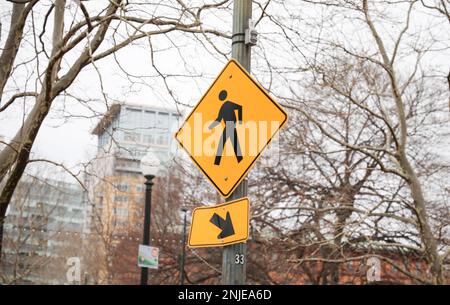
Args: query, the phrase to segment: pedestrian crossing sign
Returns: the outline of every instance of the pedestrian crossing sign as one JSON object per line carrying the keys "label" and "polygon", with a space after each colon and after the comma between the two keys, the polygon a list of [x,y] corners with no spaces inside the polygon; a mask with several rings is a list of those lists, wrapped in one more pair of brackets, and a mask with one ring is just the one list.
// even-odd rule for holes
{"label": "pedestrian crossing sign", "polygon": [[257,81],[253,79],[241,65],[234,60],[230,60],[226,65],[195,107],[175,135],[176,140],[187,153],[201,171],[223,197],[228,197],[243,179],[272,139],[285,124],[287,120],[287,114],[278,103],[273,100]]}

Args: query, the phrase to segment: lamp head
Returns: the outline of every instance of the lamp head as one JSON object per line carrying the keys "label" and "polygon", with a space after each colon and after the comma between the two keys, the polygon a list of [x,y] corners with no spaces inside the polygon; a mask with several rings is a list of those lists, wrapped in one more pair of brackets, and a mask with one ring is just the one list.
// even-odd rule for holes
{"label": "lamp head", "polygon": [[161,164],[160,160],[156,157],[154,153],[150,152],[148,152],[141,160],[141,170],[143,175],[146,176],[156,176],[158,172],[160,169]]}

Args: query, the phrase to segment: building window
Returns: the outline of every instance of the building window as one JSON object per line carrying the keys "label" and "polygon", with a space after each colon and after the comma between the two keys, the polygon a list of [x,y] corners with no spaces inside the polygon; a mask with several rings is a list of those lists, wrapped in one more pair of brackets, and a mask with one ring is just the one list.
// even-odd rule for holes
{"label": "building window", "polygon": [[119,227],[126,227],[128,223],[125,221],[121,221],[116,219],[115,218],[113,222],[114,226]]}
{"label": "building window", "polygon": [[164,146],[168,145],[168,135],[166,134],[160,134],[158,135],[157,144],[160,145]]}
{"label": "building window", "polygon": [[129,191],[130,188],[128,183],[116,183],[118,184],[114,184],[114,187],[118,190],[122,192],[125,192]]}
{"label": "building window", "polygon": [[143,124],[142,124],[144,128],[153,129],[156,125],[156,112],[152,111],[145,111],[143,117]]}
{"label": "building window", "polygon": [[127,109],[123,118],[124,128],[132,128],[136,126],[141,122],[142,110],[138,109],[127,108]]}
{"label": "building window", "polygon": [[128,202],[128,196],[119,195],[115,195],[117,196],[114,196],[114,201],[117,202]]}
{"label": "building window", "polygon": [[124,131],[123,136],[123,141],[134,142],[139,142],[141,139],[140,129],[142,117],[142,110],[138,109],[126,108],[126,110],[123,114],[121,118],[121,127]]}
{"label": "building window", "polygon": [[142,125],[143,137],[143,142],[149,144],[154,144],[155,142],[155,135],[156,117],[156,113],[153,111],[145,111],[143,115]]}
{"label": "building window", "polygon": [[139,168],[140,164],[140,163],[136,161],[128,160],[127,160],[120,159],[116,161],[116,167],[121,168]]}
{"label": "building window", "polygon": [[133,152],[132,154],[135,159],[138,160],[142,159],[142,158],[147,152],[144,150],[140,150],[142,149],[135,148],[134,150],[133,148]]}
{"label": "building window", "polygon": [[115,215],[120,216],[127,217],[128,215],[128,209],[124,208],[114,208],[113,211]]}
{"label": "building window", "polygon": [[136,132],[124,132],[124,139],[125,141],[134,142],[139,142],[140,140],[140,134]]}
{"label": "building window", "polygon": [[176,131],[178,129],[180,116],[175,114],[172,114],[170,120],[170,130],[172,131]]}
{"label": "building window", "polygon": [[144,134],[143,137],[143,142],[149,144],[154,144],[154,140],[155,140],[153,135],[151,134]]}
{"label": "building window", "polygon": [[109,135],[107,132],[104,132],[98,136],[98,148],[100,149],[102,148],[108,143]]}
{"label": "building window", "polygon": [[167,113],[158,113],[158,118],[156,127],[159,129],[163,129],[162,130],[170,128],[169,127],[169,114]]}

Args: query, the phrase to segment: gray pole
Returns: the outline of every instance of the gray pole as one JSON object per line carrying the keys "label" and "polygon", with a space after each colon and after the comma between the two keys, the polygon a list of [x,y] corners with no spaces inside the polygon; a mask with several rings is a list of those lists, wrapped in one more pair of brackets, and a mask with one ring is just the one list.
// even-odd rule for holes
{"label": "gray pole", "polygon": [[[248,22],[252,14],[252,0],[234,0],[233,14],[232,57],[236,60],[250,73],[251,51],[251,47],[245,44],[245,31],[248,27]],[[243,285],[246,281],[246,243],[239,243],[229,246],[225,246],[223,250],[222,275],[222,284],[227,285]],[[247,196],[247,181],[246,177],[226,201],[230,201]]]}

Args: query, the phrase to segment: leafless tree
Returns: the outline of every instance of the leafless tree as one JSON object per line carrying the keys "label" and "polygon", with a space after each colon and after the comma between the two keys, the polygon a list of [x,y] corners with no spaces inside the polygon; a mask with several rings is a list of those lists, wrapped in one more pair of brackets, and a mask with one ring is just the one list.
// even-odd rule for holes
{"label": "leafless tree", "polygon": [[[0,180],[2,184],[0,195],[0,223],[2,222],[14,190],[26,167],[37,134],[59,96],[63,96],[87,66],[96,67],[96,63],[107,57],[114,57],[117,52],[138,41],[147,39],[151,45],[151,37],[159,35],[168,35],[173,32],[183,32],[187,34],[197,34],[209,44],[210,36],[229,37],[229,35],[203,25],[201,18],[207,11],[226,5],[229,0],[216,3],[207,3],[191,7],[182,1],[168,1],[164,5],[152,2],[110,1],[106,4],[59,0],[54,2],[33,0],[34,1],[13,1],[1,5],[11,11],[7,37],[3,44],[0,59],[0,94],[2,102],[0,112],[6,112],[22,98],[32,106],[24,114],[23,121],[15,136],[5,145],[0,153]],[[168,76],[159,72],[160,77],[164,79]],[[23,52],[25,60],[21,60],[20,52]],[[53,14],[53,22],[48,21]],[[21,68],[30,67],[28,71]],[[48,30],[52,27],[50,36]]]}
{"label": "leafless tree", "polygon": [[[345,262],[343,248],[357,243],[387,248],[396,245],[424,255],[429,263],[431,277],[426,271],[418,278],[400,266],[397,266],[420,282],[443,283],[443,263],[448,255],[448,236],[443,238],[442,232],[448,230],[448,209],[445,183],[432,188],[439,193],[426,193],[430,182],[446,175],[449,166],[444,162],[432,162],[441,158],[431,146],[438,143],[448,131],[448,116],[442,112],[448,96],[446,85],[447,70],[436,68],[430,63],[430,57],[448,52],[448,36],[426,36],[416,27],[423,9],[418,1],[380,3],[337,1],[303,1],[304,9],[293,27],[284,21],[285,14],[268,12],[271,22],[280,29],[279,36],[290,45],[283,52],[291,61],[289,67],[281,60],[276,64],[267,59],[271,55],[267,49],[260,51],[265,57],[264,66],[270,86],[284,86],[288,92],[271,91],[284,100],[294,117],[293,125],[287,128],[284,145],[288,145],[285,158],[279,165],[282,169],[266,168],[270,180],[266,187],[255,185],[263,203],[254,218],[283,237],[290,236],[299,247],[317,245],[317,254],[330,264],[325,273],[336,274],[334,262]],[[292,3],[286,2],[284,6],[289,18],[295,18],[292,13]],[[439,19],[432,19],[429,32],[435,23],[439,24]],[[263,215],[273,215],[268,220],[260,219]],[[278,40],[268,39],[267,46]],[[392,30],[385,30],[388,24]],[[291,232],[292,227],[300,229]]]}

